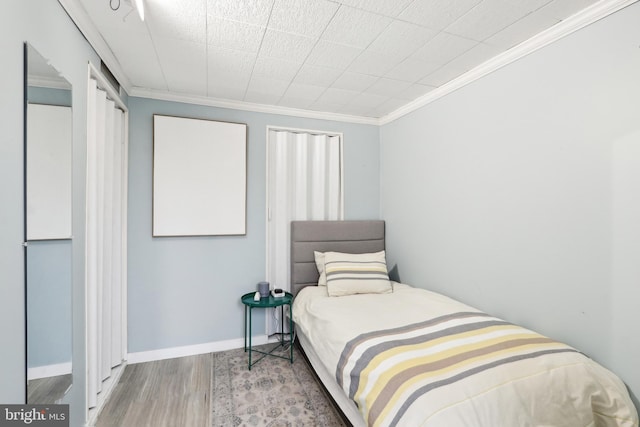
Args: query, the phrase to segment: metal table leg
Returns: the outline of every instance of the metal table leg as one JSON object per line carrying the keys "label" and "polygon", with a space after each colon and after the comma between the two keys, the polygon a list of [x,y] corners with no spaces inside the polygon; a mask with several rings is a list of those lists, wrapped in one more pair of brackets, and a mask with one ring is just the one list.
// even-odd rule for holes
{"label": "metal table leg", "polygon": [[249,370],[251,370],[252,352],[252,307],[249,307],[249,333],[248,331],[249,339],[248,337],[249,343],[249,367],[248,365]]}
{"label": "metal table leg", "polygon": [[284,305],[282,305],[280,306],[281,310],[281,330],[280,341],[281,345],[284,345]]}
{"label": "metal table leg", "polygon": [[292,312],[292,306],[290,302],[289,307],[289,320],[290,334],[289,332],[290,338],[290,362],[292,365],[293,361],[293,336],[294,330],[293,332]]}

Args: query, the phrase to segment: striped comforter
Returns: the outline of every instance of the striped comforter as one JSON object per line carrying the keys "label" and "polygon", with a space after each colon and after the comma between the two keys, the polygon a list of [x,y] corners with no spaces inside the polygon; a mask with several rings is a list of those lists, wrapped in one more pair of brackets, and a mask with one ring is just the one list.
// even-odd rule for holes
{"label": "striped comforter", "polygon": [[393,294],[352,296],[335,298],[326,297],[321,289],[304,290],[298,296],[293,308],[294,321],[310,341],[347,396],[355,402],[366,424],[370,426],[509,426],[638,426],[638,417],[624,386],[617,377],[573,348],[533,332],[488,315],[438,294],[397,284]]}
{"label": "striped comforter", "polygon": [[455,382],[472,380],[474,375],[501,365],[561,352],[576,352],[572,348],[532,332],[481,313],[473,312],[458,312],[419,323],[382,331],[376,331],[361,335],[347,343],[341,355],[336,372],[336,380],[356,403],[370,426],[397,425],[406,411],[419,397],[436,389],[445,387]]}

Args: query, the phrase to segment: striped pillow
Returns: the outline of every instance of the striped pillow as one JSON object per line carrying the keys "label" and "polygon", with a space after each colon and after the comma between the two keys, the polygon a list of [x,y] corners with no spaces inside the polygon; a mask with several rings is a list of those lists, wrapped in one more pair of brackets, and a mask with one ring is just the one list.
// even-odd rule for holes
{"label": "striped pillow", "polygon": [[325,252],[325,258],[324,267],[327,283],[327,288],[329,296],[340,296],[357,294],[376,293],[392,293],[392,287],[388,275],[384,250],[376,253],[354,254],[350,254],[335,252]]}

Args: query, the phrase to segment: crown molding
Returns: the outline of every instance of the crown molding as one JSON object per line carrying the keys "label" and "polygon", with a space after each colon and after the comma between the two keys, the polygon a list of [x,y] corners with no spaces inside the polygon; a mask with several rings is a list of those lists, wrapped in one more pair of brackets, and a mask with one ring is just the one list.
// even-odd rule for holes
{"label": "crown molding", "polygon": [[79,0],[58,0],[58,1],[97,54],[101,58],[118,81],[123,89],[128,92],[131,87],[131,82],[122,68],[119,62],[98,30],[82,5]]}
{"label": "crown molding", "polygon": [[492,58],[462,75],[415,100],[380,118],[378,124],[383,125],[394,121],[414,111],[419,108],[431,103],[462,87],[479,79],[484,76],[548,45],[613,13],[639,0],[603,0],[590,6],[561,22],[497,56]]}
{"label": "crown molding", "polygon": [[71,85],[63,78],[56,78],[40,76],[28,76],[27,83],[28,86],[40,87],[44,88],[57,89],[63,89],[67,90],[71,89]]}
{"label": "crown molding", "polygon": [[336,113],[300,109],[239,101],[201,96],[184,94],[179,94],[163,91],[135,87],[128,91],[130,97],[137,97],[207,106],[247,111],[307,118],[360,124],[379,125],[380,123],[378,118],[348,115]]}

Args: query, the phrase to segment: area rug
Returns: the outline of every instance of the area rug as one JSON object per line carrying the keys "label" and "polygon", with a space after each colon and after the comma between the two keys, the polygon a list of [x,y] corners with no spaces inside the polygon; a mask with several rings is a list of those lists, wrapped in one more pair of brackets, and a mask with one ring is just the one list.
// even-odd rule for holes
{"label": "area rug", "polygon": [[[242,349],[227,351],[213,354],[212,397],[212,427],[266,426],[275,427],[296,426],[341,427],[345,425],[311,372],[309,367],[298,350],[294,345],[294,363],[279,358],[267,357],[259,362],[249,371],[247,366],[248,356]],[[258,348],[263,350],[272,348],[272,344]],[[254,352],[254,357],[260,355]]]}

